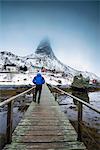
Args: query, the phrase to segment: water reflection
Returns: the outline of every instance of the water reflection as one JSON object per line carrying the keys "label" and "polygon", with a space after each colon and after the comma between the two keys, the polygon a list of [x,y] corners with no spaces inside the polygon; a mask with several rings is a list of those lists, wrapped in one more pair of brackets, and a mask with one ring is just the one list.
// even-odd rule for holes
{"label": "water reflection", "polygon": [[[72,95],[78,98],[79,98],[84,101],[88,103],[90,103],[89,100],[88,92],[86,91],[84,92],[72,90]],[[78,101],[74,99],[73,100],[74,104],[77,105],[78,103]]]}
{"label": "water reflection", "polygon": [[[86,145],[88,150],[99,150],[100,148],[100,118],[100,114],[98,113],[97,113],[86,106],[84,104],[82,108],[83,112],[83,114],[81,123],[82,129],[82,135],[83,141],[84,141]],[[61,110],[65,113],[67,117],[70,121],[76,130],[77,132],[78,126],[78,119],[77,121],[78,115],[78,107],[75,105],[79,103],[74,99],[66,95],[58,95],[58,96],[57,100],[60,105]],[[68,92],[74,96],[77,97],[93,106],[96,106],[99,110],[100,108],[100,91],[88,92],[81,92],[73,90],[73,91],[65,89],[62,89]]]}
{"label": "water reflection", "polygon": [[[15,102],[13,104],[13,124],[13,126],[12,124],[13,131],[23,116],[30,103],[32,102],[32,94],[30,92],[24,95],[20,96],[20,98],[16,98]],[[0,150],[2,149],[6,142],[6,136],[7,120],[7,105],[6,105],[2,107],[0,107]],[[19,92],[22,92],[27,89],[23,89],[19,91],[19,89],[17,90],[4,90],[6,91],[2,90],[0,92],[0,102],[1,102],[17,94],[19,94]]]}

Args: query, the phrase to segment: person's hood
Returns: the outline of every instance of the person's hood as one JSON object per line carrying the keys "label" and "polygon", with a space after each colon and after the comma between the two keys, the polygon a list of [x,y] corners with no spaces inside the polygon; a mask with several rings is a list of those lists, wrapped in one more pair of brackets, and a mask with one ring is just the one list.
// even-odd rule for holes
{"label": "person's hood", "polygon": [[37,73],[37,76],[41,76],[41,73]]}

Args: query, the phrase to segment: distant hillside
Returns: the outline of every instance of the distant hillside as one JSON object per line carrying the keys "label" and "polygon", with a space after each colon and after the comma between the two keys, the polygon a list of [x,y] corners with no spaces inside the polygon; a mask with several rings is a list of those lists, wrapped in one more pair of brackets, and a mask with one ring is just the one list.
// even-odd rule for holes
{"label": "distant hillside", "polygon": [[15,55],[10,52],[4,51],[0,52],[0,63],[3,67],[4,64],[15,64],[17,66],[27,66],[28,68],[28,70],[31,66],[32,65],[37,66],[44,67],[51,70],[61,71],[65,73],[68,76],[66,77],[72,78],[76,75],[80,74],[81,73],[82,73],[84,77],[88,77],[89,75],[90,79],[96,79],[100,81],[100,78],[95,75],[95,74],[88,72],[84,72],[76,70],[66,65],[65,65],[57,59],[51,47],[50,42],[48,39],[44,39],[46,40],[42,40],[38,46],[35,52],[30,55],[23,57],[17,56]]}

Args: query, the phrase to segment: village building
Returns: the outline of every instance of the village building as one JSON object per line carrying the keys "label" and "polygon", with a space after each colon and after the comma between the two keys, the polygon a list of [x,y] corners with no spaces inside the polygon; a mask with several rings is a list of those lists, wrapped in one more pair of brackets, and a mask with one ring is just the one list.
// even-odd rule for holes
{"label": "village building", "polygon": [[40,66],[38,66],[32,65],[32,72],[36,72],[40,71],[42,67]]}
{"label": "village building", "polygon": [[17,66],[14,64],[6,64],[5,66],[4,64],[4,69],[9,72],[17,72],[18,70]]}
{"label": "village building", "polygon": [[0,70],[2,70],[2,64],[0,64]]}

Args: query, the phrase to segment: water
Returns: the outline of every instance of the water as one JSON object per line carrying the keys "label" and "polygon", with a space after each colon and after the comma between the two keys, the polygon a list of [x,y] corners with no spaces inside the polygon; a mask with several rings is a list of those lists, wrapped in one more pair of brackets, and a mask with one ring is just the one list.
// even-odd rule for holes
{"label": "water", "polygon": [[[100,149],[99,145],[100,137],[100,114],[83,105],[83,113],[81,125],[82,127],[83,136],[83,140],[85,143],[88,149],[89,150],[96,150]],[[77,106],[78,102],[74,99],[66,95],[59,95],[58,98],[58,103],[60,104],[61,108],[62,111],[65,112],[66,115],[69,119],[73,125],[77,132],[77,124],[78,112],[78,108]],[[71,94],[83,100],[100,109],[100,91],[90,92],[86,92],[70,91]]]}
{"label": "water", "polygon": [[[61,94],[58,98],[58,102],[61,106],[62,110],[67,113],[67,114],[70,119],[74,121],[75,120],[77,120],[77,109],[78,111],[77,104],[78,102],[72,98],[66,95],[61,96]],[[96,106],[99,110],[100,108],[100,91],[94,92],[85,93],[81,92],[72,91],[71,94],[85,101],[86,102],[90,103],[91,105]],[[83,106],[83,121],[84,121],[90,126],[94,127],[99,128],[98,124],[100,123],[100,114],[97,113],[89,108],[85,106]],[[65,105],[61,105],[62,104],[67,104]]]}
{"label": "water", "polygon": [[[26,95],[26,94],[22,96],[21,97],[16,99],[16,100],[13,104],[13,130],[15,129],[17,125],[20,121],[22,117],[23,117],[25,112],[32,100],[32,94]],[[7,120],[7,106],[3,106],[5,107],[0,107],[0,148],[1,150],[4,145],[5,145],[6,141],[6,136]],[[13,90],[15,89],[11,90],[11,89],[9,90],[2,90],[0,93],[0,102],[1,102],[19,93],[20,92],[24,91],[25,90],[27,89],[19,89]]]}

